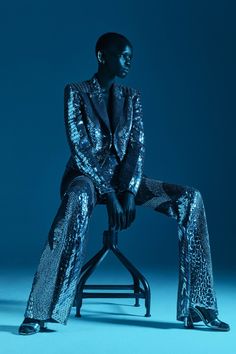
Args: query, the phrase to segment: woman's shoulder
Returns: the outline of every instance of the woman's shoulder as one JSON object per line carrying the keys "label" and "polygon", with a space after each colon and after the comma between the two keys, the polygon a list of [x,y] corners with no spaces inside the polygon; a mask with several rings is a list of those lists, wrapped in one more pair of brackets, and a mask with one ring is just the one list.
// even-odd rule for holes
{"label": "woman's shoulder", "polygon": [[128,95],[133,96],[139,95],[141,94],[141,90],[139,88],[135,87],[128,86],[123,84],[116,84],[123,93],[124,95]]}
{"label": "woman's shoulder", "polygon": [[64,88],[65,90],[70,89],[79,91],[84,92],[89,92],[89,83],[88,81],[90,80],[85,80],[80,82],[76,81],[65,83]]}
{"label": "woman's shoulder", "polygon": [[[94,84],[93,78],[82,81],[75,81],[66,83],[64,87],[66,91],[67,90],[75,90],[81,92],[91,92],[92,89],[96,89],[96,86],[95,87]],[[135,87],[128,86],[120,83],[115,83],[115,90],[120,94],[125,96],[126,95],[136,96],[141,94],[141,90],[139,88]],[[95,85],[96,85],[96,82],[95,81]]]}

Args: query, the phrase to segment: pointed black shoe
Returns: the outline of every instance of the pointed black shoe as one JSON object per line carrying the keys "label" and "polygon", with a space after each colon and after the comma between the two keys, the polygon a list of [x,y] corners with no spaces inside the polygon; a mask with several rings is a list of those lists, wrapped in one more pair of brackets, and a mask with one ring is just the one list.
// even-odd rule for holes
{"label": "pointed black shoe", "polygon": [[20,326],[18,330],[18,333],[21,335],[30,335],[35,334],[41,331],[44,331],[47,327],[45,321],[40,320],[30,319],[27,318],[27,320],[25,319]]}
{"label": "pointed black shoe", "polygon": [[213,310],[209,309],[205,309],[204,307],[197,306],[195,307],[190,307],[190,315],[184,319],[184,327],[187,328],[194,328],[191,313],[191,311],[197,315],[199,316],[206,326],[214,330],[223,331],[228,331],[230,330],[230,326],[226,323],[218,319]]}

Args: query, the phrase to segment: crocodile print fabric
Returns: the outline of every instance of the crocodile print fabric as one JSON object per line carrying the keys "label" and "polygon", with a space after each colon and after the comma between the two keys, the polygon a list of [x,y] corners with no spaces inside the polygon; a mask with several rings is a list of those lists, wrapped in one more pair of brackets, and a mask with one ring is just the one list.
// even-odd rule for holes
{"label": "crocodile print fabric", "polygon": [[[105,202],[96,190],[92,181],[86,176],[77,176],[72,181],[68,181],[62,200],[49,232],[48,238],[44,246],[37,270],[36,270],[30,294],[25,311],[25,317],[66,324],[73,304],[77,284],[86,252],[88,225],[93,209],[97,204]],[[178,229],[179,255],[179,277],[177,301],[177,320],[183,321],[184,317],[189,314],[189,307],[198,305],[213,309],[218,316],[217,302],[214,287],[212,265],[208,229],[203,200],[200,191],[192,187],[173,184],[150,178],[144,175],[135,198],[136,205],[147,207],[177,220]],[[192,313],[194,322],[198,322],[200,318]],[[53,243],[51,248],[49,240]]]}
{"label": "crocodile print fabric", "polygon": [[[177,320],[183,321],[185,317],[189,315],[189,307],[202,306],[208,309],[212,309],[218,316],[218,308],[214,284],[210,243],[205,210],[203,199],[200,191],[194,187],[170,183],[148,178],[145,176],[142,180],[139,191],[136,197],[136,204],[149,207],[170,217],[176,219],[178,227],[179,261],[179,275],[177,305]],[[201,320],[197,314],[190,312],[194,323]]]}

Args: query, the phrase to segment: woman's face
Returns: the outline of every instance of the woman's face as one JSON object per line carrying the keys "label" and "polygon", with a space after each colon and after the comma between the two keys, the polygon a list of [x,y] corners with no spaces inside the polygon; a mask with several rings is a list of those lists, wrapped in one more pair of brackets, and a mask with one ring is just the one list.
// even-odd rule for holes
{"label": "woman's face", "polygon": [[108,49],[104,51],[104,57],[105,61],[104,68],[111,76],[117,76],[121,78],[123,78],[127,75],[131,65],[132,55],[133,57],[132,49],[128,44],[126,45],[120,45],[112,46]]}

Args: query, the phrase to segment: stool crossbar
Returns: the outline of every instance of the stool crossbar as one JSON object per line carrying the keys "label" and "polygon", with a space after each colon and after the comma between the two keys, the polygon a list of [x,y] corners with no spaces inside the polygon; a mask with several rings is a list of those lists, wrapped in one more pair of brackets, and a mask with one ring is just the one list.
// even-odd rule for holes
{"label": "stool crossbar", "polygon": [[[82,267],[80,277],[77,285],[75,298],[72,306],[76,306],[76,317],[82,317],[80,312],[83,298],[135,298],[135,302],[134,306],[140,306],[139,301],[140,298],[145,299],[145,304],[146,310],[145,317],[150,317],[150,306],[151,296],[149,283],[145,278],[123,254],[118,247],[118,231],[111,228],[103,232],[103,247]],[[87,285],[85,284],[89,277],[110,251],[114,254],[130,273],[134,283],[130,285],[123,285],[119,284],[113,285],[103,284],[95,285]],[[132,291],[127,293],[117,292],[84,292],[84,289],[93,290],[130,290]]]}

